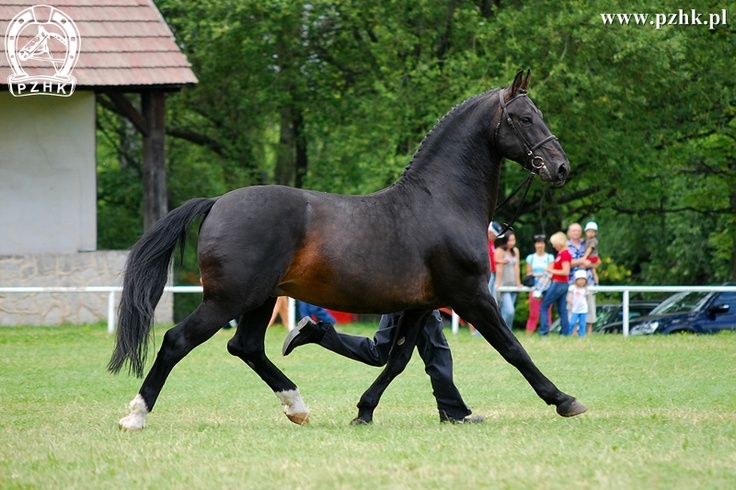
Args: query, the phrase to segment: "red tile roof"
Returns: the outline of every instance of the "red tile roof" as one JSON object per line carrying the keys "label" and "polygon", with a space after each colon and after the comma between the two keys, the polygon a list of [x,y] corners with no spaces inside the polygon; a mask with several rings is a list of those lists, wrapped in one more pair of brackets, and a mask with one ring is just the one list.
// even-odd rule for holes
{"label": "red tile roof", "polygon": [[[80,33],[81,49],[77,63],[71,74],[77,79],[77,87],[95,88],[99,87],[140,88],[155,86],[175,88],[181,85],[197,83],[197,79],[191,69],[191,65],[178,47],[171,31],[152,0],[0,0],[0,35],[4,36],[0,47],[0,86],[7,86],[9,76],[13,74],[6,55],[5,34],[11,20],[24,9],[34,5],[49,5],[55,7],[72,19]],[[21,65],[25,68],[48,69],[49,63],[29,60]],[[29,28],[21,32],[19,45],[25,45],[35,33]],[[66,48],[62,46],[62,56],[66,54]]]}

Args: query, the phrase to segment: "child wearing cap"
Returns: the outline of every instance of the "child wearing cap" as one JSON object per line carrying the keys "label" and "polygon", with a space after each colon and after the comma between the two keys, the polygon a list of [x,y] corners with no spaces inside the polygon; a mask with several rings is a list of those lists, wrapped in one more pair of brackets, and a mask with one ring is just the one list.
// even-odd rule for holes
{"label": "child wearing cap", "polygon": [[571,314],[569,323],[571,334],[576,335],[575,329],[576,323],[578,326],[577,335],[582,336],[586,336],[586,318],[588,307],[587,296],[589,295],[587,275],[586,270],[579,270],[574,273],[574,283],[569,286],[567,297],[568,308]]}
{"label": "child wearing cap", "polygon": [[[599,261],[598,241],[597,236],[598,227],[597,223],[593,221],[589,221],[585,226],[584,231],[586,235],[585,245],[586,251],[583,259],[589,260],[593,264],[597,264]],[[599,284],[599,282],[595,266],[590,269],[592,273],[595,285]]]}

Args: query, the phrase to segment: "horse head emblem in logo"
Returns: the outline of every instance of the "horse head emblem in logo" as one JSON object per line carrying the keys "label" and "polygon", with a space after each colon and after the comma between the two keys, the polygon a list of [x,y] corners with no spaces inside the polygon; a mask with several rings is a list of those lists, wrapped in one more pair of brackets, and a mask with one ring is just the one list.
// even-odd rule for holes
{"label": "horse head emblem in logo", "polygon": [[15,96],[43,95],[70,96],[74,91],[76,80],[71,73],[78,60],[81,47],[81,41],[78,30],[71,18],[55,7],[44,5],[36,5],[22,11],[12,19],[6,31],[5,42],[6,56],[13,72],[8,78],[9,91]]}

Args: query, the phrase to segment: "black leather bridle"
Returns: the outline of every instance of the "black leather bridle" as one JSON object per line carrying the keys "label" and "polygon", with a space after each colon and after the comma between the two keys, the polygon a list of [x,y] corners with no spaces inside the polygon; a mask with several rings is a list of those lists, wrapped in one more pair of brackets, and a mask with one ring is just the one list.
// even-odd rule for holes
{"label": "black leather bridle", "polygon": [[512,102],[522,97],[527,97],[525,90],[519,90],[515,96],[506,102],[504,96],[504,89],[499,90],[499,100],[502,110],[502,115],[500,118],[495,130],[494,140],[497,141],[501,125],[505,119],[523,145],[529,159],[527,169],[531,168],[529,176],[496,207],[496,210],[508,202],[520,189],[526,185],[521,201],[510,223],[504,223],[501,231],[498,237],[502,237],[507,231],[513,231],[513,224],[519,215],[534,178],[545,165],[543,157],[534,154],[534,151],[546,143],[553,140],[557,140],[556,136],[552,134],[532,146],[514,124],[511,118],[507,108]]}
{"label": "black leather bridle", "polygon": [[499,100],[503,113],[496,127],[494,139],[497,140],[501,125],[504,120],[506,121],[524,146],[529,160],[529,166],[533,173],[538,173],[541,168],[546,164],[544,160],[541,156],[533,154],[535,150],[550,141],[557,140],[556,136],[552,134],[532,146],[514,124],[508,111],[507,107],[516,100],[527,96],[525,90],[519,90],[515,96],[506,102],[504,96],[504,90],[499,90]]}

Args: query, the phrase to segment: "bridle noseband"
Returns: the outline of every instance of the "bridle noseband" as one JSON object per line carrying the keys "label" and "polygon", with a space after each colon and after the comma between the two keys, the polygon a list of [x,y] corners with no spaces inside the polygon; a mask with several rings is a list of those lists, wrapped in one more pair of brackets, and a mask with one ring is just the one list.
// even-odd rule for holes
{"label": "bridle noseband", "polygon": [[507,108],[512,102],[522,97],[526,97],[526,91],[522,89],[506,103],[504,96],[504,91],[502,88],[499,92],[499,101],[503,112],[495,129],[494,141],[497,141],[501,125],[504,119],[505,119],[523,145],[529,159],[527,167],[531,169],[529,176],[511,193],[501,203],[496,206],[496,210],[506,204],[525,184],[526,186],[520,204],[510,223],[504,223],[501,231],[497,237],[501,237],[508,231],[513,231],[513,224],[519,215],[534,178],[545,165],[543,157],[534,154],[534,151],[546,143],[553,140],[557,140],[556,136],[552,134],[542,140],[534,145],[530,145],[525,137],[514,124],[511,118]]}

